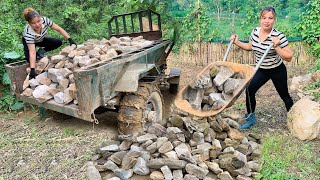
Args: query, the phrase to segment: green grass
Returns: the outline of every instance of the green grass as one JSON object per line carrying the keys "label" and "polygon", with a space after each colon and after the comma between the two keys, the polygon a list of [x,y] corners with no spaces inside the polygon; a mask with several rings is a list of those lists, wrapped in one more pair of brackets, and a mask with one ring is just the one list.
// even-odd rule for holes
{"label": "green grass", "polygon": [[246,107],[245,103],[239,102],[235,103],[234,105],[237,110],[245,110],[246,108]]}
{"label": "green grass", "polygon": [[76,136],[78,134],[74,128],[66,127],[68,128],[64,128],[63,132],[65,136],[69,137],[74,136]]}
{"label": "green grass", "polygon": [[318,142],[310,142],[300,141],[293,137],[284,135],[284,134],[277,133],[275,134],[268,134],[264,140],[263,145],[263,151],[262,156],[260,160],[262,165],[261,171],[258,179],[280,179],[278,180],[287,179],[303,179],[307,180],[312,179],[320,179],[320,157],[316,153],[317,149],[316,148]]}
{"label": "green grass", "polygon": [[[314,82],[305,87],[305,90],[316,90],[320,89],[320,81],[315,81],[317,82]],[[311,92],[310,94],[316,98],[314,99],[318,100],[320,97],[320,91],[316,92]]]}

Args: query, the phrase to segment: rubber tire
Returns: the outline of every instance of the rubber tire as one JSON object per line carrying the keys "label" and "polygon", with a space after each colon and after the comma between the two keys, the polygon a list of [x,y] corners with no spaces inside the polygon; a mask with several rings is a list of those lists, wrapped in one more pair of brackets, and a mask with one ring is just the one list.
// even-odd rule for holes
{"label": "rubber tire", "polygon": [[142,132],[147,130],[147,127],[153,122],[148,122],[145,116],[146,111],[148,102],[151,103],[154,108],[156,112],[156,123],[163,125],[167,122],[163,118],[163,107],[164,107],[161,93],[157,85],[155,85],[148,83],[140,83],[137,91],[130,93],[126,93],[120,103],[119,110],[118,121],[119,119],[118,126],[118,130],[120,134],[130,134]]}

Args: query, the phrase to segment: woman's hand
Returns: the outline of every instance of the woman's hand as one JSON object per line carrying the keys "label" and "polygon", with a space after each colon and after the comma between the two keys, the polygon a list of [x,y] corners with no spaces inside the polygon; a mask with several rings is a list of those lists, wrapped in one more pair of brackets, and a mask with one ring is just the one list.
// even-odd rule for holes
{"label": "woman's hand", "polygon": [[280,43],[280,41],[279,37],[274,37],[272,38],[273,46],[274,48],[278,47]]}
{"label": "woman's hand", "polygon": [[233,44],[236,44],[237,43],[239,39],[238,40],[238,35],[236,34],[232,34],[230,38],[230,42],[231,40],[235,40],[233,42]]}

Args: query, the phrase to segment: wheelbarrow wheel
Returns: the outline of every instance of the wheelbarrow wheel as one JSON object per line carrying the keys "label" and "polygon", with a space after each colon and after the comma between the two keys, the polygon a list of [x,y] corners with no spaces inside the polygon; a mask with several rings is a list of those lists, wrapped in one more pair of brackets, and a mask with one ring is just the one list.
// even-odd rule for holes
{"label": "wheelbarrow wheel", "polygon": [[137,91],[135,92],[125,94],[123,98],[120,103],[119,112],[119,117],[118,128],[120,134],[131,134],[135,132],[141,132],[146,131],[152,123],[158,123],[162,125],[166,123],[163,117],[163,103],[162,96],[159,89],[157,85],[152,84],[148,83],[140,83]]}

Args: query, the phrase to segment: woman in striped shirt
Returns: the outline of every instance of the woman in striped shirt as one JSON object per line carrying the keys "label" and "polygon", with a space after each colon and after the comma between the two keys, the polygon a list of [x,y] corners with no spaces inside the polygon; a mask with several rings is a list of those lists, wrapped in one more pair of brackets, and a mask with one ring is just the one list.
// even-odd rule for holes
{"label": "woman in striped shirt", "polygon": [[[29,77],[30,79],[35,78],[36,74],[35,69],[36,63],[36,59],[44,57],[44,53],[58,48],[62,45],[62,41],[58,39],[46,37],[49,27],[57,31],[69,41],[70,45],[76,44],[65,30],[56,24],[46,17],[39,15],[36,11],[31,8],[26,8],[23,13],[25,19],[28,23],[25,28],[22,39],[22,42],[24,46],[24,52],[26,60],[30,63],[30,67],[31,69]],[[43,47],[36,52],[36,46]]]}
{"label": "woman in striped shirt", "polygon": [[260,16],[260,27],[254,28],[251,34],[250,38],[249,43],[244,43],[239,40],[237,35],[232,35],[230,39],[234,39],[234,44],[245,50],[251,51],[251,49],[254,53],[256,63],[258,62],[270,44],[273,43],[273,46],[268,53],[260,67],[253,78],[250,84],[246,90],[246,100],[247,114],[245,116],[247,120],[245,124],[240,127],[242,129],[247,129],[256,123],[256,119],[255,112],[256,102],[255,95],[259,88],[263,86],[267,81],[271,79],[278,93],[285,104],[287,112],[293,105],[293,101],[289,94],[288,90],[287,77],[287,70],[282,60],[290,62],[293,56],[293,51],[289,48],[287,39],[285,35],[277,30],[273,26],[275,21],[276,15],[275,9],[272,7],[266,7],[261,11]]}

